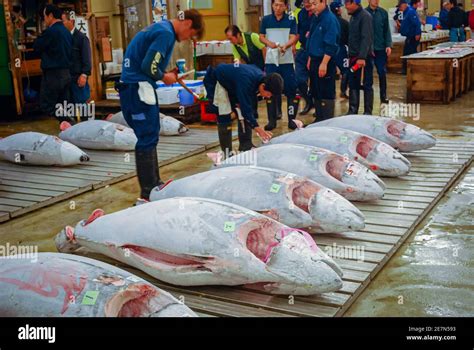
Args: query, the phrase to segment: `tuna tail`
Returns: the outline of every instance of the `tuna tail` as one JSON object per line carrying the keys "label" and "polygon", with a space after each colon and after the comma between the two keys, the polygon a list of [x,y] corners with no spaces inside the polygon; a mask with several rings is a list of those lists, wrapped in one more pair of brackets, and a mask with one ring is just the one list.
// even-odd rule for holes
{"label": "tuna tail", "polygon": [[63,121],[60,125],[60,130],[63,131],[67,130],[68,129],[72,126],[69,122]]}

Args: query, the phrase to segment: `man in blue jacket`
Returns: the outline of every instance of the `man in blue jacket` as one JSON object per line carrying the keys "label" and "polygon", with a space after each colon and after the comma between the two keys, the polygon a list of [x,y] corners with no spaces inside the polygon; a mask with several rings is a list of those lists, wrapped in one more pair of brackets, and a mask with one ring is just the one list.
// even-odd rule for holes
{"label": "man in blue jacket", "polygon": [[310,78],[311,94],[313,98],[316,110],[316,121],[318,122],[334,117],[336,89],[335,85],[336,71],[336,64],[335,59],[339,48],[338,44],[340,33],[340,27],[337,19],[327,5],[327,0],[311,0],[312,5],[311,9],[316,16],[312,24],[309,38],[307,44],[307,48],[309,55],[308,64],[310,72]]}
{"label": "man in blue jacket", "polygon": [[[411,6],[409,6],[407,0],[399,0],[399,6],[400,10],[403,14],[400,29],[400,34],[406,37],[403,53],[404,56],[410,55],[417,52],[417,50],[421,37],[421,23],[416,10],[420,0],[411,0]],[[407,61],[408,60],[404,59],[403,64],[403,74],[406,74],[407,68]]]}
{"label": "man in blue jacket", "polygon": [[59,114],[60,111],[55,108],[57,104],[65,105],[63,104],[69,100],[69,89],[71,81],[70,71],[72,54],[72,35],[62,23],[62,12],[55,5],[47,4],[44,10],[44,22],[48,28],[43,33],[34,43],[33,47],[35,51],[41,54],[41,67],[43,74],[41,85],[40,98],[40,106],[42,110],[50,116],[56,116],[60,121],[68,119],[64,114]]}
{"label": "man in blue jacket", "polygon": [[[75,28],[75,16],[72,12],[63,13],[63,22],[65,27],[71,32],[73,39],[73,50],[71,66],[71,75],[72,79],[70,92],[71,96],[70,97],[72,102],[76,104],[85,104],[90,97],[90,88],[88,82],[88,78],[91,74],[92,66],[90,41],[85,34]],[[81,116],[81,119],[86,119],[93,116]]]}
{"label": "man in blue jacket", "polygon": [[122,111],[127,122],[134,131],[138,139],[135,152],[137,176],[141,189],[141,197],[139,203],[148,201],[151,190],[155,187],[162,184],[159,174],[158,160],[156,147],[158,143],[160,126],[158,98],[156,92],[158,79],[162,81],[169,86],[177,81],[177,69],[166,73],[166,68],[171,58],[176,41],[184,41],[194,38],[200,38],[204,31],[204,22],[201,14],[195,10],[186,10],[178,15],[179,19],[166,20],[153,24],[144,29],[136,35],[128,46],[124,56],[121,80],[116,87],[119,92]]}
{"label": "man in blue jacket", "polygon": [[221,148],[226,156],[230,155],[232,151],[232,132],[231,128],[232,122],[231,113],[225,114],[219,114],[220,109],[214,106],[218,84],[225,90],[229,98],[229,108],[240,117],[238,109],[243,119],[238,121],[239,144],[239,151],[244,152],[249,150],[254,147],[252,143],[252,130],[255,130],[261,139],[266,142],[270,140],[272,136],[271,132],[266,131],[260,127],[256,118],[257,112],[257,94],[264,98],[270,99],[281,95],[283,88],[283,79],[278,73],[274,73],[266,75],[256,65],[242,64],[238,65],[232,64],[219,64],[216,68],[209,66],[207,70],[204,82],[208,98],[215,113],[218,114],[218,132]]}

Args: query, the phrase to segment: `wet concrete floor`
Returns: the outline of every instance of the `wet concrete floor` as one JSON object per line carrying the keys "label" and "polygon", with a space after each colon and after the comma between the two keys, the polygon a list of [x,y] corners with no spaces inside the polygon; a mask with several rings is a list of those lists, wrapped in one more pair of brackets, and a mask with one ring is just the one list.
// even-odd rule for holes
{"label": "wet concrete floor", "polygon": [[[418,228],[348,311],[347,316],[474,316],[474,226],[473,222],[474,186],[474,171],[472,167]],[[40,251],[55,251],[53,237],[66,225],[72,225],[85,218],[95,209],[100,207],[109,213],[126,208],[134,203],[139,192],[136,177],[117,184],[78,196],[70,200],[47,207],[0,225],[0,244],[38,245]],[[407,117],[403,120],[417,125],[441,137],[450,137],[474,143],[474,92],[472,91],[449,105],[421,105],[420,118]],[[0,123],[0,138],[21,131],[35,131],[53,134],[58,134],[58,122],[48,119],[36,118]],[[161,168],[162,179],[183,177],[208,170],[211,164],[204,153]],[[389,98],[395,102],[403,102],[405,94],[405,76],[390,74],[389,79]],[[336,105],[336,115],[346,114],[348,107],[347,100],[338,98]],[[376,78],[374,115],[381,111]],[[283,120],[273,134],[287,133],[287,122]],[[260,124],[266,122],[265,106],[260,104]],[[195,124],[195,128],[216,128],[211,125]],[[310,116],[298,117],[308,123],[313,120]],[[255,145],[260,141],[254,137]]]}

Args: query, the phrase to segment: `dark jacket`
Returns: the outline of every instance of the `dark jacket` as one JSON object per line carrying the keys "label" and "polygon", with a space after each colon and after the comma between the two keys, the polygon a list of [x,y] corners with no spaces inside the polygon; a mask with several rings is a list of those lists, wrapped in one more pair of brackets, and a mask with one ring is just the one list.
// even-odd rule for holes
{"label": "dark jacket", "polygon": [[373,31],[372,16],[360,6],[359,9],[354,12],[351,18],[349,28],[349,57],[356,57],[359,59],[366,59],[372,55],[373,51]]}
{"label": "dark jacket", "polygon": [[461,28],[465,24],[466,16],[465,12],[457,6],[454,6],[448,13],[448,19],[447,23],[449,29],[454,28]]}
{"label": "dark jacket", "polygon": [[42,35],[38,37],[34,43],[33,47],[35,51],[41,54],[41,68],[43,71],[55,69],[70,69],[71,65],[72,51],[72,36],[68,29],[64,26],[62,22],[57,22],[44,31]]}
{"label": "dark jacket", "polygon": [[400,34],[408,38],[413,38],[421,34],[421,23],[416,10],[411,7],[407,7],[403,14],[403,19],[401,23],[400,30]]}
{"label": "dark jacket", "polygon": [[365,9],[373,16],[374,43],[374,50],[380,51],[392,46],[392,39],[389,24],[387,11],[383,8],[379,7],[374,10],[369,6]]}
{"label": "dark jacket", "polygon": [[349,39],[349,22],[340,16],[337,16],[337,19],[339,23],[340,27],[340,38],[338,44],[341,45],[348,45]]}
{"label": "dark jacket", "polygon": [[73,47],[72,58],[71,77],[77,77],[83,74],[90,76],[92,67],[91,58],[91,49],[89,40],[86,35],[76,29],[75,29],[73,33]]}
{"label": "dark jacket", "polygon": [[309,40],[306,43],[306,49],[311,57],[322,57],[326,55],[333,57],[337,54],[340,31],[339,24],[335,15],[327,8],[322,12],[312,21]]}

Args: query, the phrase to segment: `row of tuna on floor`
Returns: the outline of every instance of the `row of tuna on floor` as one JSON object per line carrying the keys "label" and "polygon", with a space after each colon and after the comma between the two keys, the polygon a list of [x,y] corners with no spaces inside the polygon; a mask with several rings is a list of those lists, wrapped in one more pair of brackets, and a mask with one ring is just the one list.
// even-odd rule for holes
{"label": "row of tuna on floor", "polygon": [[[134,151],[137,139],[132,129],[124,125],[126,122],[121,112],[110,116],[105,120],[89,120],[72,126],[65,121],[60,125],[61,131],[58,137],[36,132],[25,132],[15,134],[0,140],[0,159],[6,160],[21,165],[60,166],[71,166],[90,161],[90,156],[81,149],[121,151]],[[178,120],[160,113],[160,136],[178,136],[187,132],[188,128]]]}
{"label": "row of tuna on floor", "polygon": [[[54,239],[60,253],[80,253],[86,251],[99,253],[136,268],[162,281],[179,286],[222,285],[248,285],[272,294],[295,295],[310,295],[336,291],[342,287],[342,271],[335,261],[317,246],[311,234],[360,230],[364,228],[364,216],[350,201],[372,201],[383,197],[385,186],[379,176],[400,176],[409,173],[410,162],[395,149],[408,152],[433,147],[436,142],[432,135],[412,125],[386,118],[369,116],[344,116],[275,138],[267,145],[235,156],[213,166],[212,170],[171,182],[163,188],[154,189],[151,196],[152,202],[107,215],[101,210],[96,210],[89,218],[78,223],[75,227],[68,226]],[[191,311],[164,292],[141,280],[135,284],[128,284],[126,272],[107,266],[111,273],[104,272],[105,264],[97,262],[97,271],[90,271],[94,262],[73,256],[54,254],[42,260],[45,265],[56,259],[58,268],[31,266],[13,261],[1,264],[0,289],[5,291],[2,300],[29,300],[19,314],[26,315],[147,316],[194,315]],[[82,303],[60,305],[58,298],[46,302],[37,292],[24,289],[19,293],[15,286],[35,279],[40,274],[48,276],[50,283],[78,283],[81,273],[85,276],[82,290],[76,289],[76,294],[85,298],[89,281],[93,281],[101,297],[93,311]],[[84,266],[67,272],[59,268],[63,260]],[[0,310],[7,306],[14,315],[19,308],[0,302]],[[44,310],[32,308],[34,299],[44,305]]]}

